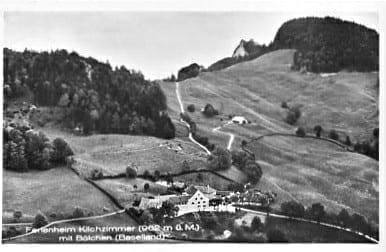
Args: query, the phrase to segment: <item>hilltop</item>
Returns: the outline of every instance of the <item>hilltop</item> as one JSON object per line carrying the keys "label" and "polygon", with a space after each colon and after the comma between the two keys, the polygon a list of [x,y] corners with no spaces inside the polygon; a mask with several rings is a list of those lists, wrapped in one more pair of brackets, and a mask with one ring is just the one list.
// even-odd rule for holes
{"label": "hilltop", "polygon": [[238,63],[255,59],[263,54],[280,49],[295,49],[298,51],[294,56],[293,69],[315,72],[337,72],[343,70],[367,72],[365,71],[375,71],[379,69],[379,34],[374,30],[359,24],[342,20],[338,18],[328,17],[321,18],[317,17],[307,17],[289,20],[280,26],[272,42],[268,45],[261,45],[252,40],[247,41],[241,40],[239,44],[235,49],[232,56],[224,58],[214,63],[208,67],[206,71],[217,71]]}

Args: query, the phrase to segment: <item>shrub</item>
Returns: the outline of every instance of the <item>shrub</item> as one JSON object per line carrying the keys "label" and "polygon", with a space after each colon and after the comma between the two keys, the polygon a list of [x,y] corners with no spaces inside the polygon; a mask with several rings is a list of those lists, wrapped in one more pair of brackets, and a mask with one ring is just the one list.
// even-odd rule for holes
{"label": "shrub", "polygon": [[184,160],[182,163],[182,168],[181,166],[182,171],[189,171],[190,170],[190,166],[188,162],[189,161]]}
{"label": "shrub", "polygon": [[208,104],[207,103],[204,109],[203,114],[208,117],[211,117],[219,114],[217,110],[212,106],[214,105]]}
{"label": "shrub", "polygon": [[306,135],[305,130],[301,127],[299,127],[296,131],[296,135],[299,137],[305,137]]}
{"label": "shrub", "polygon": [[94,169],[91,174],[91,178],[95,180],[95,179],[99,179],[103,177],[103,173],[102,170],[98,169]]}
{"label": "shrub", "polygon": [[13,218],[17,220],[20,220],[18,219],[22,218],[22,212],[20,211],[15,211],[13,215]]}
{"label": "shrub", "polygon": [[217,147],[208,158],[207,160],[208,164],[209,167],[215,170],[223,170],[228,169],[231,165],[231,154],[226,150],[220,147]]}
{"label": "shrub", "polygon": [[337,141],[339,140],[339,136],[337,132],[333,129],[331,130],[330,130],[329,134],[329,138],[330,138]]}
{"label": "shrub", "polygon": [[281,104],[281,108],[283,108],[288,109],[289,107],[287,103],[288,102],[283,101]]}
{"label": "shrub", "polygon": [[301,112],[299,107],[292,107],[294,108],[290,108],[285,119],[285,122],[291,125],[294,125],[298,120],[301,116]]}
{"label": "shrub", "polygon": [[283,232],[277,229],[269,230],[267,234],[268,242],[272,242],[279,243],[288,242],[288,241]]}
{"label": "shrub", "polygon": [[263,227],[263,223],[262,223],[260,218],[257,216],[255,216],[252,221],[251,223],[251,227],[252,231],[261,231]]}
{"label": "shrub", "polygon": [[373,136],[374,138],[378,138],[379,136],[379,128],[374,128],[373,132]]}
{"label": "shrub", "polygon": [[161,176],[161,174],[159,170],[155,170],[154,173],[154,178],[155,180],[159,180]]}
{"label": "shrub", "polygon": [[126,177],[129,178],[136,178],[137,176],[137,170],[138,170],[136,166],[132,164],[130,167],[130,165],[126,167]]}
{"label": "shrub", "polygon": [[147,191],[150,189],[150,185],[147,183],[145,183],[144,186],[144,190]]}
{"label": "shrub", "polygon": [[145,170],[143,174],[143,178],[146,179],[147,179],[151,176],[149,171],[147,170]]}
{"label": "shrub", "polygon": [[352,146],[350,145],[352,144],[349,136],[346,136],[345,144],[348,146]]}
{"label": "shrub", "polygon": [[339,215],[338,213],[339,222],[343,224],[343,226],[347,227],[351,225],[352,220],[350,215],[349,214],[346,209],[342,209],[339,213]]}
{"label": "shrub", "polygon": [[291,125],[293,125],[297,122],[298,118],[297,118],[295,113],[291,111],[289,111],[285,119],[285,122]]}
{"label": "shrub", "polygon": [[192,112],[191,113],[195,112],[195,108],[194,104],[191,104],[187,106],[187,107],[188,112]]}
{"label": "shrub", "polygon": [[324,206],[323,205],[319,203],[314,203],[316,204],[312,204],[312,206],[308,208],[307,207],[307,211],[308,217],[309,217],[314,220],[315,220],[319,223],[320,222],[323,217],[324,219],[325,213]]}
{"label": "shrub", "polygon": [[53,142],[54,152],[51,158],[52,161],[58,163],[64,164],[65,162],[66,157],[70,156],[74,154],[72,150],[66,142],[61,138],[55,138]]}
{"label": "shrub", "polygon": [[316,125],[314,128],[314,132],[316,133],[316,137],[320,138],[321,134],[321,133],[323,130],[323,129],[320,125]]}
{"label": "shrub", "polygon": [[180,113],[180,117],[186,122],[189,124],[193,122],[190,116],[185,112],[186,113]]}
{"label": "shrub", "polygon": [[213,151],[216,147],[215,144],[211,143],[210,142],[207,146],[207,148],[209,151]]}
{"label": "shrub", "polygon": [[305,213],[305,209],[303,205],[294,201],[289,201],[281,204],[281,210],[283,214],[293,217],[300,217],[298,218],[304,217]]}
{"label": "shrub", "polygon": [[41,213],[39,213],[35,216],[32,226],[34,228],[39,228],[44,226],[48,224],[47,217]]}
{"label": "shrub", "polygon": [[84,212],[81,208],[77,207],[76,207],[74,211],[72,216],[74,217],[72,218],[80,218],[85,216]]}
{"label": "shrub", "polygon": [[257,183],[261,178],[263,174],[261,167],[257,164],[255,160],[253,160],[249,159],[246,163],[245,168],[243,171],[247,174],[248,178],[249,181],[253,183]]}

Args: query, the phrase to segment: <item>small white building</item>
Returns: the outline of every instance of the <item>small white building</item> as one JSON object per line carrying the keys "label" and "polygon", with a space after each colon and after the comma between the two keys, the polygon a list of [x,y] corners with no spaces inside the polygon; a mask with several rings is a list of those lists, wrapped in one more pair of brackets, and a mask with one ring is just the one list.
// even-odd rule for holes
{"label": "small white building", "polygon": [[246,118],[242,116],[235,116],[232,118],[232,122],[234,123],[241,124],[247,124],[248,122]]}

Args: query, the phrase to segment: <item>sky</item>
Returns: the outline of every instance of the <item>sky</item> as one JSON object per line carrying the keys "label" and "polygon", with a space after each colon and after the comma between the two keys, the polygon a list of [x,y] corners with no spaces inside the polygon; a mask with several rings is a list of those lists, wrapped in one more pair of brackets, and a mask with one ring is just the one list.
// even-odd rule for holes
{"label": "sky", "polygon": [[252,39],[261,44],[271,42],[281,24],[293,18],[309,16],[332,16],[362,24],[370,28],[378,30],[378,15],[374,13],[333,13],[293,12],[289,13],[247,12],[5,12],[4,17],[4,46],[16,50],[33,49],[38,51],[47,50],[64,49],[77,52],[83,56],[89,56],[105,62],[108,60],[112,66],[124,65],[129,69],[140,70],[147,79],[159,79],[174,74],[182,67],[195,62],[206,67],[218,60],[232,55],[233,51],[242,39],[248,40]]}

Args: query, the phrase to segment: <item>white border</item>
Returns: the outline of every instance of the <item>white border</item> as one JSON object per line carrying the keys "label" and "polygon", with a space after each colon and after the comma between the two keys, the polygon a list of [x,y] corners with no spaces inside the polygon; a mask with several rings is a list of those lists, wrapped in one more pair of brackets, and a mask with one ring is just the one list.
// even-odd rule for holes
{"label": "white border", "polygon": [[[380,149],[379,179],[380,219],[380,241],[379,245],[355,244],[292,244],[284,245],[262,244],[180,244],[166,245],[162,244],[124,245],[113,245],[112,249],[117,250],[158,251],[162,249],[181,251],[195,251],[225,250],[229,251],[252,250],[266,250],[283,251],[281,250],[316,252],[330,250],[365,251],[386,251],[385,216],[384,184],[385,180],[385,142],[386,138],[385,127],[385,72],[385,26],[386,3],[380,0],[376,1],[336,1],[302,1],[298,0],[288,1],[277,0],[273,1],[241,0],[237,1],[225,0],[214,0],[210,1],[200,0],[126,0],[113,0],[109,1],[87,0],[70,1],[60,0],[18,0],[8,1],[0,0],[0,39],[3,46],[3,11],[201,11],[231,11],[280,12],[301,12],[307,10],[315,10],[315,14],[329,11],[338,12],[378,12],[379,16],[380,50],[380,123],[380,138],[381,142]],[[7,245],[1,245],[1,249],[13,251],[17,248],[42,251],[49,250],[67,251],[68,249],[88,249],[83,245],[71,245],[71,248],[65,245],[26,245]],[[112,245],[90,245],[92,249],[104,251]],[[1,91],[0,102],[3,103],[3,95]],[[3,66],[2,59],[0,65],[2,72]],[[3,84],[3,77],[1,73],[0,80]],[[1,49],[0,58],[4,57]],[[1,177],[4,169],[0,168]],[[0,197],[2,203],[2,192]],[[2,190],[2,182],[0,186]]]}

